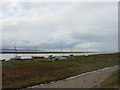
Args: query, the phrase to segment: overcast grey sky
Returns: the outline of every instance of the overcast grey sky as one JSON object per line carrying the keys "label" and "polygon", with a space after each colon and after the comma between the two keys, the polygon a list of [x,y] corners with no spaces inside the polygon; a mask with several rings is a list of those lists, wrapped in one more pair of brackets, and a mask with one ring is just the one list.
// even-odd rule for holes
{"label": "overcast grey sky", "polygon": [[66,2],[52,2],[48,3],[36,2],[11,2],[7,3],[2,3],[2,7],[0,8],[3,12],[3,16],[1,13],[0,17],[3,17],[2,24],[2,47],[5,48],[13,48],[14,42],[18,48],[34,48],[35,46],[40,49],[59,49],[60,47],[61,41],[64,49],[76,49],[80,51],[81,50],[99,50],[112,51],[116,51],[118,48],[118,3],[116,2],[106,2],[108,3],[103,2],[97,3],[99,2],[80,2],[78,3],[74,2],[68,3],[70,2],[64,3]]}

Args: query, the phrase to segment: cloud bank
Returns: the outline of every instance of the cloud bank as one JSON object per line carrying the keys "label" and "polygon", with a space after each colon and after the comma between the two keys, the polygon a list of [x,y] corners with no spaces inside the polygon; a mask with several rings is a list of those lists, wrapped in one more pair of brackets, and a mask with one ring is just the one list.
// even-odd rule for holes
{"label": "cloud bank", "polygon": [[0,22],[2,25],[2,48],[13,48],[14,42],[18,48],[34,48],[35,46],[39,49],[60,49],[61,43],[62,43],[64,49],[73,49],[81,51],[82,50],[96,50],[113,51],[117,51],[118,49],[118,16],[117,3],[114,2],[110,3],[106,2],[108,3],[103,2],[103,3],[88,2],[84,3],[80,2],[79,3],[73,2],[58,2],[49,2],[44,3],[40,2],[3,2],[1,8],[0,8],[3,12],[0,16],[1,18]]}

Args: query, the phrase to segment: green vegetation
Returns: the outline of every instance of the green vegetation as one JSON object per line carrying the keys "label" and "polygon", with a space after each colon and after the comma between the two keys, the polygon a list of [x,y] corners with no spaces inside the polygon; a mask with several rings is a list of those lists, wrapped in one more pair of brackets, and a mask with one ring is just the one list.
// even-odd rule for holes
{"label": "green vegetation", "polygon": [[30,86],[39,84],[53,81],[62,79],[75,75],[86,72],[91,71],[102,68],[111,66],[115,66],[117,64],[118,54],[99,54],[99,55],[81,56],[74,56],[70,57],[66,60],[58,60],[52,61],[54,60],[41,59],[37,60],[19,61],[12,61],[2,62],[2,66],[3,74],[2,72],[3,80],[3,88],[24,88]]}
{"label": "green vegetation", "polygon": [[110,75],[107,79],[106,77],[105,81],[100,84],[100,85],[94,87],[97,88],[118,88],[118,83],[119,85],[118,80],[118,72],[116,71],[117,72],[113,72],[112,75]]}

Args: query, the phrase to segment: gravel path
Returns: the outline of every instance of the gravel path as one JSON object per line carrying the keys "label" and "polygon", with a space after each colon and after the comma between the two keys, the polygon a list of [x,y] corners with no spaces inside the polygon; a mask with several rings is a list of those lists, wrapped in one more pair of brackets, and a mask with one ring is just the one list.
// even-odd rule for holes
{"label": "gravel path", "polygon": [[115,67],[109,67],[102,69],[101,69],[94,71],[85,73],[75,76],[62,80],[57,81],[45,84],[38,85],[30,87],[28,88],[91,88],[95,86],[100,84],[102,82],[115,71],[118,69],[118,66],[113,66]]}

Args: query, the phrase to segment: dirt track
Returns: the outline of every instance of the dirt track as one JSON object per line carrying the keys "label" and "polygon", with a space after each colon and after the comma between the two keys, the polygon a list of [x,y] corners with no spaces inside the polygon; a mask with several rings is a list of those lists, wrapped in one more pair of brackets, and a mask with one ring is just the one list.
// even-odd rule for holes
{"label": "dirt track", "polygon": [[42,85],[43,84],[39,85],[30,87],[31,88],[91,88],[95,86],[100,84],[102,82],[109,76],[113,73],[112,72],[116,71],[118,68],[117,66],[113,67],[110,67],[94,71],[90,72],[89,72],[82,74],[72,77],[62,80],[49,83]]}

